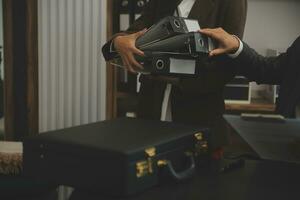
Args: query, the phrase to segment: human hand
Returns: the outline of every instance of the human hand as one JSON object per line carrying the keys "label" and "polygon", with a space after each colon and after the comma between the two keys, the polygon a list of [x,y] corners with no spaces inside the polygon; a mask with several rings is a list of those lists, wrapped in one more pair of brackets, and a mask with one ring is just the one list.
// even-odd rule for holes
{"label": "human hand", "polygon": [[124,64],[127,70],[133,73],[136,73],[136,68],[143,69],[143,66],[139,63],[138,63],[134,57],[134,55],[137,55],[144,56],[144,52],[143,52],[137,48],[136,47],[136,42],[137,38],[144,34],[146,30],[146,29],[143,30],[133,34],[118,36],[113,40],[114,47],[121,57]]}
{"label": "human hand", "polygon": [[232,54],[236,52],[239,48],[240,42],[237,36],[231,35],[221,28],[217,28],[215,29],[203,29],[199,31],[201,33],[210,37],[216,41],[217,41],[218,45],[218,47],[210,52],[209,55],[210,57],[224,54]]}

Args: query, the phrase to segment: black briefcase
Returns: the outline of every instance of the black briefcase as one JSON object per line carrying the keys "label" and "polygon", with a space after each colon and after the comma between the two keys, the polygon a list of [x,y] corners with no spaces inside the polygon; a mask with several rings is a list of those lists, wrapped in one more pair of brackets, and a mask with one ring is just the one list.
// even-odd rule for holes
{"label": "black briefcase", "polygon": [[204,162],[207,157],[209,150],[209,135],[208,130],[165,122],[123,118],[75,127],[41,134],[37,136],[29,138],[24,141],[24,174],[30,178],[92,191],[96,191],[106,195],[119,196],[129,195],[139,192],[156,185],[164,181],[184,180],[193,176],[197,163]]}

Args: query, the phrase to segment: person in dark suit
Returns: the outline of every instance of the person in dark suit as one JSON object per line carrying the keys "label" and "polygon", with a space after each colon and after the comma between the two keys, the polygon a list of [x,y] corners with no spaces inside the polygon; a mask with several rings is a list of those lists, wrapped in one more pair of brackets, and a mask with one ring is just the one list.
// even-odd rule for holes
{"label": "person in dark suit", "polygon": [[[200,64],[202,72],[200,76],[196,78],[186,77],[173,77],[149,75],[142,75],[140,79],[141,85],[139,96],[139,102],[137,116],[140,118],[163,120],[162,115],[165,105],[170,105],[171,115],[172,121],[187,124],[195,124],[206,127],[213,127],[217,129],[217,142],[216,146],[219,146],[226,141],[226,135],[220,132],[225,132],[225,123],[222,122],[222,115],[224,111],[224,102],[223,93],[224,85],[234,77],[234,73],[226,70],[216,62],[208,60]],[[135,61],[133,54],[144,55],[140,50],[135,47],[135,41],[145,30],[165,16],[178,15],[198,20],[201,28],[207,28],[222,27],[230,33],[242,38],[245,25],[247,9],[247,0],[185,0],[181,1],[175,0],[169,1],[155,0],[151,0],[140,18],[130,27],[126,33],[121,33],[114,36],[103,48],[103,54],[107,58],[113,55],[115,49],[121,56],[125,65],[129,71],[134,72],[136,68],[141,68],[140,64]],[[165,98],[167,94],[169,90],[169,98]],[[169,103],[165,103],[165,99],[169,99]]]}
{"label": "person in dark suit", "polygon": [[299,117],[300,95],[300,35],[293,43],[286,52],[276,57],[264,57],[260,55],[254,50],[249,47],[246,43],[241,41],[239,38],[228,33],[221,28],[217,29],[207,29],[201,30],[201,32],[213,38],[220,43],[218,48],[210,53],[210,56],[218,56],[224,54],[231,54],[232,59],[230,62],[237,74],[247,77],[250,81],[255,81],[260,84],[265,84],[280,85],[280,90],[276,108],[278,113],[288,118],[292,118],[296,117],[297,111]]}

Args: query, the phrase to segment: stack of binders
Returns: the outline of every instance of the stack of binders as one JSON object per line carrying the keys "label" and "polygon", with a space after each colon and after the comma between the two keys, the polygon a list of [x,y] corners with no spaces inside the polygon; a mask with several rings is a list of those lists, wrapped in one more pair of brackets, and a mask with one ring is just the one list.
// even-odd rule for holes
{"label": "stack of binders", "polygon": [[[200,57],[207,56],[210,51],[214,49],[214,44],[210,38],[197,31],[201,29],[197,20],[193,20],[180,17],[168,16],[163,19],[148,29],[146,33],[136,40],[136,47],[144,52],[146,56],[136,56],[136,60],[143,65],[144,69],[140,71],[141,73],[152,74],[162,74],[166,75],[171,74],[197,75],[197,63]],[[111,62],[113,65],[123,67],[122,59],[117,55]]]}

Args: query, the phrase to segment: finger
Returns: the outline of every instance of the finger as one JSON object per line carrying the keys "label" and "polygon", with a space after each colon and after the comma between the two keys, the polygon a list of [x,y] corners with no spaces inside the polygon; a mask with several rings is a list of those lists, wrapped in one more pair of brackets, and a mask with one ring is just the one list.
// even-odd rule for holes
{"label": "finger", "polygon": [[127,69],[128,67],[126,62],[127,62],[125,58],[126,57],[120,54],[122,61],[123,66]]}
{"label": "finger", "polygon": [[131,65],[138,67],[139,69],[143,69],[143,66],[138,62],[136,60],[133,55],[134,54],[130,54],[128,58],[129,62],[133,64]]}
{"label": "finger", "polygon": [[135,36],[135,38],[137,38],[143,35],[144,34],[146,34],[144,33],[148,30],[147,29],[143,29],[143,30],[138,32],[134,34]]}
{"label": "finger", "polygon": [[127,70],[132,73],[136,73],[135,72],[130,63],[129,62],[129,61],[126,56],[122,56],[124,57],[122,58],[124,62],[124,64]]}
{"label": "finger", "polygon": [[210,52],[209,55],[211,57],[217,56],[220,55],[228,53],[227,52],[227,50],[225,49],[219,48],[217,49],[216,49]]}
{"label": "finger", "polygon": [[128,67],[130,73],[134,74],[138,74],[137,73],[135,69],[134,65],[131,61],[129,57],[126,58]]}
{"label": "finger", "polygon": [[199,32],[211,32],[215,29],[207,28],[203,28],[205,29],[200,29]]}
{"label": "finger", "polygon": [[133,47],[132,50],[133,53],[141,56],[145,56],[144,52],[139,49],[135,47]]}
{"label": "finger", "polygon": [[212,29],[207,28],[205,29],[200,29],[199,32],[205,34],[206,35],[210,35],[215,31]]}
{"label": "finger", "polygon": [[201,32],[199,33],[201,33],[210,37],[218,41],[219,41],[223,38],[222,37],[219,32],[216,31],[218,30],[212,29],[203,29],[199,31]]}

